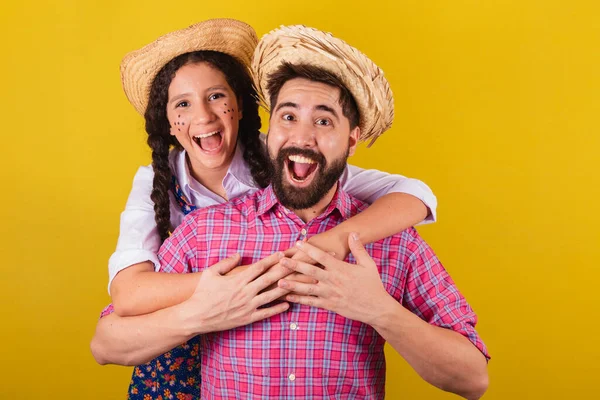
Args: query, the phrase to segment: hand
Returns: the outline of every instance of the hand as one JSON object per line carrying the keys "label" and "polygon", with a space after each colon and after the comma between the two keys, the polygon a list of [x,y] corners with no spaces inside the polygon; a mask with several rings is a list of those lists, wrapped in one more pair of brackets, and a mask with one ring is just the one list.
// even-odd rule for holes
{"label": "hand", "polygon": [[245,325],[282,313],[290,307],[286,301],[266,308],[258,308],[281,297],[290,291],[277,287],[270,290],[262,291],[292,272],[285,267],[273,268],[284,257],[284,253],[277,252],[251,265],[242,267],[242,271],[230,276],[226,275],[238,265],[240,257],[238,254],[223,260],[203,271],[197,286],[191,297],[182,304],[195,334],[226,330]]}
{"label": "hand", "polygon": [[[348,234],[343,234],[339,235],[335,233],[335,228],[315,235],[308,239],[308,243],[332,255],[339,260],[343,260],[347,257],[349,252],[348,241]],[[310,264],[315,264],[315,261],[308,256],[305,252],[299,251],[295,251],[293,254],[292,259],[304,262]],[[287,251],[285,256],[289,257]]]}
{"label": "hand", "polygon": [[323,269],[304,262],[288,258],[282,259],[280,263],[290,269],[318,280],[314,284],[293,282],[287,279],[283,279],[278,282],[279,287],[294,292],[284,297],[288,301],[326,309],[337,313],[347,318],[370,324],[376,317],[376,311],[391,298],[383,286],[376,264],[363,247],[356,234],[351,234],[348,239],[349,247],[358,264],[351,264],[341,261],[312,245],[307,243],[298,242],[297,245],[301,251],[316,262],[322,265]]}

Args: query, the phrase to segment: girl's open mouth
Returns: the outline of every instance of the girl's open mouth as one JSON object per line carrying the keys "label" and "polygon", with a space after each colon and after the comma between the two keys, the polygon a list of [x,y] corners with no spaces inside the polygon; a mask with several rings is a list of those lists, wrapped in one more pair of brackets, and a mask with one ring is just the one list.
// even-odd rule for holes
{"label": "girl's open mouth", "polygon": [[201,134],[193,137],[194,142],[203,150],[207,152],[213,152],[217,150],[221,147],[222,141],[221,130],[217,130],[212,132]]}

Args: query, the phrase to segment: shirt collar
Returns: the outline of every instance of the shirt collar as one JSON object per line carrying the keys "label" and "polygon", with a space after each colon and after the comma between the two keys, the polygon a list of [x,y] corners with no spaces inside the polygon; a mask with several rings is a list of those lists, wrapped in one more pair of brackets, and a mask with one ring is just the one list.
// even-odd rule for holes
{"label": "shirt collar", "polygon": [[[176,172],[178,182],[184,193],[189,194],[189,190],[193,189],[197,191],[200,188],[194,187],[199,185],[192,177],[186,157],[186,151],[183,149],[179,151],[172,151],[172,170]],[[243,157],[243,149],[240,143],[238,142],[233,158],[224,179],[224,183],[229,175],[231,176],[236,180],[249,187],[257,187],[253,180],[248,166]]]}
{"label": "shirt collar", "polygon": [[231,174],[234,178],[247,186],[254,187],[256,186],[251,175],[249,167],[245,161],[243,155],[243,147],[238,138],[238,143],[236,147],[235,153],[229,168],[227,174]]}
{"label": "shirt collar", "polygon": [[[338,181],[336,192],[332,200],[322,214],[315,219],[325,218],[337,210],[340,214],[343,220],[347,219],[352,216],[352,208],[357,204],[353,204],[353,200],[346,191],[343,190]],[[271,185],[270,185],[265,189],[264,189],[258,199],[258,204],[257,215],[261,216],[276,206],[286,208],[280,204]]]}

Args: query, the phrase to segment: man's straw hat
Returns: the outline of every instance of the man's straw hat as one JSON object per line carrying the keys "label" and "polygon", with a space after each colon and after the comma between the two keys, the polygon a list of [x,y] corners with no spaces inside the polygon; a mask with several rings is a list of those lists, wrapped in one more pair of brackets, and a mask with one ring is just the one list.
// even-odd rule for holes
{"label": "man's straw hat", "polygon": [[254,83],[263,106],[270,110],[270,95],[267,90],[269,75],[276,71],[282,63],[305,64],[320,67],[338,76],[353,96],[357,104],[360,117],[361,141],[371,140],[369,146],[392,125],[394,114],[394,105],[392,92],[382,70],[363,53],[332,35],[307,26],[295,25],[293,26],[283,26],[270,32],[261,39],[255,51],[252,63],[252,68]]}
{"label": "man's straw hat", "polygon": [[155,77],[162,67],[172,59],[182,54],[195,51],[208,50],[221,52],[234,57],[249,69],[252,56],[258,41],[257,36],[253,28],[244,22],[232,19],[211,19],[193,25],[188,28],[169,33],[138,50],[131,52],[125,56],[121,64],[121,75],[123,87],[127,97],[138,112],[143,115],[146,109],[151,86]]}

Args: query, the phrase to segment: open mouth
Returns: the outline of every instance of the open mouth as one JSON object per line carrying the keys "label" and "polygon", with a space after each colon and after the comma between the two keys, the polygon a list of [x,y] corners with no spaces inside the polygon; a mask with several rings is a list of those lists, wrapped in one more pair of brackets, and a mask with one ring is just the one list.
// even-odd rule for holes
{"label": "open mouth", "polygon": [[220,130],[210,132],[194,136],[193,139],[196,144],[203,150],[208,152],[212,152],[219,149],[222,143],[222,136]]}
{"label": "open mouth", "polygon": [[307,157],[299,155],[291,155],[287,157],[286,164],[289,175],[292,181],[300,184],[307,183],[312,180],[312,178],[315,174],[315,172],[318,168],[318,162]]}

